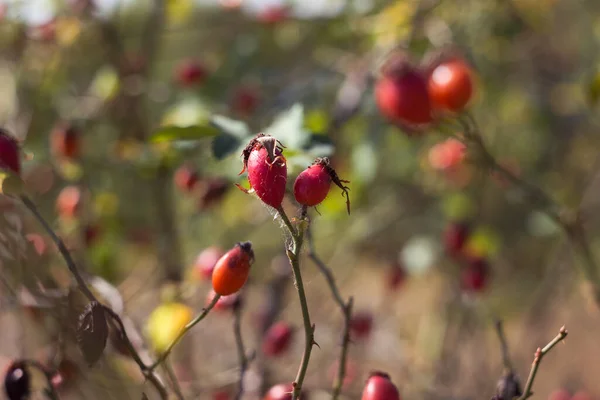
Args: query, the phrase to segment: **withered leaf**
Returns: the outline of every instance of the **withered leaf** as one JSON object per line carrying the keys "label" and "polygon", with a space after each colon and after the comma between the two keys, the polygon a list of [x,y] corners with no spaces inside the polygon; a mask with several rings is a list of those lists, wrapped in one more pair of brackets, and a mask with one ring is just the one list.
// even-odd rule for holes
{"label": "withered leaf", "polygon": [[109,332],[104,306],[94,301],[88,304],[82,314],[80,315],[77,330],[77,339],[79,347],[88,365],[91,366],[99,360],[105,348]]}

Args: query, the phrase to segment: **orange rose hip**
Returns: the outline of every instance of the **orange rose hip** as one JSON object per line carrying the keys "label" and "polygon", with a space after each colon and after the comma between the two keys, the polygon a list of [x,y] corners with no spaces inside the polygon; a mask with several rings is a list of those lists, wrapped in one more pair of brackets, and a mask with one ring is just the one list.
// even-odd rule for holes
{"label": "orange rose hip", "polygon": [[250,242],[238,243],[218,260],[214,268],[212,276],[212,285],[215,292],[222,296],[230,295],[240,290],[247,280],[251,266],[254,260],[254,253]]}

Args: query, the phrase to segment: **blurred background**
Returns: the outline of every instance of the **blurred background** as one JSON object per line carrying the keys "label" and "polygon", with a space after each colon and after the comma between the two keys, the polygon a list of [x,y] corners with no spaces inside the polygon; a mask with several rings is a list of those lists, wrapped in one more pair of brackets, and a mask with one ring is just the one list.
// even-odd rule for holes
{"label": "blurred background", "polygon": [[[243,292],[242,330],[247,350],[256,354],[246,374],[244,399],[262,399],[269,386],[294,380],[304,345],[299,303],[284,252],[284,235],[267,206],[234,186],[249,186],[242,170],[241,150],[257,132],[269,132],[286,146],[288,184],[318,156],[330,156],[339,176],[350,181],[351,215],[337,186],[310,215],[316,251],[333,272],[344,299],[354,296],[354,317],[344,397],[358,400],[370,370],[388,371],[405,399],[491,399],[504,366],[494,322],[503,319],[512,361],[521,379],[526,381],[535,349],[551,340],[564,324],[570,337],[544,359],[534,388],[535,398],[547,398],[561,388],[584,399],[600,397],[598,342],[600,314],[578,269],[578,260],[555,221],[531,206],[519,189],[471,160],[447,138],[460,133],[461,125],[449,123],[418,131],[392,125],[380,114],[372,92],[382,63],[391,51],[404,48],[417,64],[446,47],[458,49],[473,70],[475,90],[469,108],[491,153],[508,170],[545,191],[558,205],[581,212],[592,252],[599,242],[600,166],[597,162],[600,85],[600,2],[593,0],[303,0],[5,0],[0,3],[0,122],[22,143],[24,188],[63,239],[101,297],[126,319],[140,349],[150,349],[153,336],[146,324],[153,310],[175,299],[199,313],[210,294],[210,269],[218,257],[237,242],[252,241],[256,259]],[[0,364],[4,370],[15,359],[32,358],[60,371],[55,382],[62,399],[121,399],[158,398],[113,336],[100,362],[91,368],[85,364],[73,338],[73,312],[85,305],[51,239],[21,204],[12,197],[0,195],[0,297],[1,319]],[[231,310],[225,305],[195,327],[174,353],[171,361],[186,399],[233,399],[239,374]],[[314,399],[329,398],[339,356],[343,317],[322,275],[308,257],[302,257],[302,268],[316,339],[305,385]],[[265,333],[274,322],[296,329],[282,351],[267,350]],[[292,196],[283,203],[290,216],[299,214]],[[468,268],[455,256],[459,248],[470,255]]]}

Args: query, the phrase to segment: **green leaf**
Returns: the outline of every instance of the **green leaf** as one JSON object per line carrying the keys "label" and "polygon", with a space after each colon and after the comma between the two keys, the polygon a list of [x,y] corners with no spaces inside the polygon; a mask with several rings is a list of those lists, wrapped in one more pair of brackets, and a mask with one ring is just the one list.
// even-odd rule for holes
{"label": "green leaf", "polygon": [[265,129],[265,133],[270,135],[281,141],[282,144],[288,148],[293,149],[301,149],[306,147],[310,140],[311,134],[304,126],[304,109],[302,104],[296,104],[288,110],[278,115],[273,123],[269,127]]}
{"label": "green leaf", "polygon": [[246,123],[218,115],[216,115],[211,118],[211,124],[221,132],[213,141],[212,144],[213,155],[220,160],[225,158],[233,153],[241,151],[244,145],[250,140],[252,133]]}
{"label": "green leaf", "polygon": [[184,140],[197,140],[216,136],[220,132],[214,126],[208,125],[196,125],[184,127],[170,125],[172,126],[166,126],[161,128],[152,135],[149,142],[156,143]]}
{"label": "green leaf", "polygon": [[211,119],[211,124],[223,133],[239,138],[245,138],[251,135],[251,132],[247,124],[242,121],[232,119],[219,115],[214,115]]}

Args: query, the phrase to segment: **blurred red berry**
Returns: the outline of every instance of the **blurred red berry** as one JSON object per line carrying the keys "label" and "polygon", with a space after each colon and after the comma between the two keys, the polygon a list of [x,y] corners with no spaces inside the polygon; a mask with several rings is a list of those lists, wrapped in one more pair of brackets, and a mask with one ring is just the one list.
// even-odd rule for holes
{"label": "blurred red berry", "polygon": [[248,177],[251,187],[260,199],[266,204],[274,208],[279,208],[284,198],[287,180],[287,166],[286,161],[282,154],[282,150],[275,138],[260,133],[258,136],[251,140],[247,147],[243,150],[244,166],[242,172],[248,170]]}
{"label": "blurred red berry", "polygon": [[50,138],[50,144],[52,152],[55,156],[62,157],[69,159],[73,159],[79,156],[80,150],[80,133],[76,128],[69,124],[60,124],[52,130]]}
{"label": "blurred red berry", "polygon": [[9,170],[18,175],[20,174],[21,170],[20,153],[20,149],[18,143],[14,137],[4,130],[0,129],[0,170]]}
{"label": "blurred red berry", "polygon": [[231,182],[229,180],[222,178],[207,179],[199,185],[198,204],[198,208],[202,211],[219,204],[232,186]]}
{"label": "blurred red berry", "polygon": [[405,282],[407,277],[406,272],[402,266],[396,263],[389,268],[385,276],[385,282],[387,287],[392,291],[399,289]]}
{"label": "blurred red berry", "polygon": [[294,335],[294,328],[287,322],[280,321],[272,325],[267,331],[263,340],[262,349],[264,354],[268,356],[276,356],[280,355],[289,349]]}
{"label": "blurred red berry", "polygon": [[[214,311],[228,311],[232,310],[235,306],[239,305],[242,300],[241,294],[237,293],[225,296],[221,296],[214,307]],[[206,300],[206,305],[210,304],[214,298],[215,294],[214,290],[210,290],[208,294]]]}
{"label": "blurred red berry", "polygon": [[99,226],[94,224],[89,224],[84,227],[83,234],[84,238],[84,242],[87,247],[90,247],[94,245],[100,236],[101,230]]}
{"label": "blurred red berry", "polygon": [[201,251],[198,255],[195,261],[194,268],[197,276],[202,279],[210,280],[212,277],[213,270],[216,264],[220,258],[224,255],[224,251],[220,248],[215,246],[211,246]]}
{"label": "blurred red berry", "polygon": [[470,261],[464,269],[463,269],[461,278],[462,280],[462,289],[468,292],[481,292],[487,287],[489,275],[489,266],[487,261],[483,259],[476,259]]}
{"label": "blurred red berry", "polygon": [[246,116],[253,114],[257,107],[259,103],[258,90],[253,88],[247,87],[241,87],[234,93],[231,106],[232,110],[236,113],[241,115]]}
{"label": "blurred red berry", "polygon": [[202,64],[197,61],[193,60],[186,60],[179,64],[176,71],[176,79],[178,83],[182,86],[187,87],[202,84],[205,80],[208,74],[207,70]]}
{"label": "blurred red berry", "polygon": [[[263,400],[292,400],[292,396],[293,386],[291,383],[285,383],[281,384],[278,384],[270,388]],[[308,400],[308,394],[303,390],[298,398],[301,400]]]}
{"label": "blurred red berry", "polygon": [[400,395],[398,389],[391,381],[390,377],[385,373],[377,371],[378,372],[373,372],[367,381],[362,394],[361,400],[400,400]]}
{"label": "blurred red berry", "polygon": [[429,77],[428,88],[430,97],[434,108],[445,111],[456,112],[462,111],[472,97],[473,91],[473,86],[472,73],[471,69],[464,60],[456,58],[440,63],[433,71]]}
{"label": "blurred red berry", "polygon": [[[571,400],[571,395],[567,390],[563,389],[558,389],[551,393],[548,399],[549,400]],[[578,399],[581,400],[585,400],[583,399]]]}
{"label": "blurred red berry", "polygon": [[450,138],[442,142],[437,144],[432,147],[429,152],[429,162],[432,168],[439,170],[445,170],[453,168],[462,163],[465,157],[466,147],[460,140],[454,138]]}
{"label": "blurred red berry", "polygon": [[212,394],[212,400],[229,400],[232,398],[228,392],[224,390],[219,390],[221,391],[217,391]]}
{"label": "blurred red berry", "polygon": [[579,390],[581,391],[576,392],[571,399],[572,400],[593,400],[593,398],[590,394],[583,390]]}
{"label": "blurred red berry", "polygon": [[350,321],[350,330],[353,337],[359,339],[367,338],[370,334],[372,330],[373,326],[373,316],[371,312],[367,311],[358,311],[353,314]]}
{"label": "blurred red berry", "polygon": [[247,281],[251,267],[254,261],[254,254],[251,242],[238,243],[224,254],[217,262],[213,270],[212,277],[212,287],[215,292],[223,296],[231,295],[239,291]]}
{"label": "blurred red berry", "polygon": [[284,21],[288,18],[289,14],[289,8],[284,5],[271,5],[262,10],[258,15],[258,20],[265,24],[275,24]]}
{"label": "blurred red berry", "polygon": [[468,224],[463,222],[454,222],[449,224],[444,233],[444,243],[445,249],[448,254],[453,257],[460,257],[461,255],[470,233],[470,228]]}
{"label": "blurred red berry", "polygon": [[199,177],[197,173],[191,166],[187,165],[181,165],[175,172],[174,176],[174,180],[176,185],[181,191],[186,192],[191,192],[199,181]]}
{"label": "blurred red berry", "polygon": [[68,186],[63,188],[59,194],[56,201],[56,209],[60,217],[67,218],[72,218],[76,217],[79,211],[81,204],[82,196],[81,192],[79,188],[75,186]]}
{"label": "blurred red berry", "polygon": [[432,122],[432,111],[426,81],[421,72],[407,62],[401,61],[394,61],[395,65],[390,65],[382,71],[383,75],[376,84],[375,89],[375,94],[376,102],[382,114],[391,121],[403,124],[413,125],[426,124]]}

